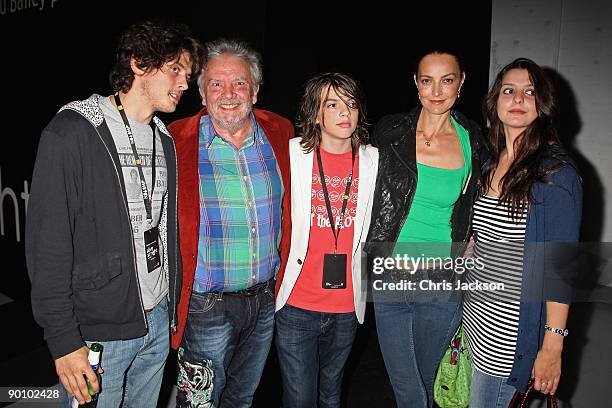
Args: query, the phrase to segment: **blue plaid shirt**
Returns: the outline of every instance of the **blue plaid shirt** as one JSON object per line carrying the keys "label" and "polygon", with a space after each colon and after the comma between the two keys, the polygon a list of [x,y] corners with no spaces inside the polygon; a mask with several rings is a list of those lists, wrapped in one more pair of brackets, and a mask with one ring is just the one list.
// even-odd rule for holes
{"label": "blue plaid shirt", "polygon": [[263,130],[251,113],[252,131],[238,148],[217,134],[208,115],[203,116],[200,122],[199,138],[200,226],[197,263],[193,288],[195,292],[232,291],[244,289],[271,279],[280,265],[279,248],[281,225],[281,208],[283,189],[280,173],[273,150]]}

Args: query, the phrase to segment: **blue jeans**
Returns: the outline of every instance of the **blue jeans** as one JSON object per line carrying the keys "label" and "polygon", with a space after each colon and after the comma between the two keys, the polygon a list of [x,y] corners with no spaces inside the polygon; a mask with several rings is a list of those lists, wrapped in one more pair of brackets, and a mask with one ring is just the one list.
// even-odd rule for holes
{"label": "blue jeans", "polygon": [[192,293],[186,329],[178,355],[177,407],[250,407],[264,367],[272,341],[274,326],[274,280],[270,280],[254,295],[219,293]]}
{"label": "blue jeans", "polygon": [[[129,340],[103,341],[96,341],[103,346],[100,363],[104,371],[101,377],[101,390],[98,397],[97,408],[138,407],[156,407],[163,376],[164,367],[169,350],[169,332],[168,303],[165,298],[154,308],[146,314],[149,329],[147,334],[143,337]],[[70,407],[70,403],[65,392],[63,406]],[[87,341],[87,346],[91,345],[94,341]]]}
{"label": "blue jeans", "polygon": [[[415,407],[431,407],[433,403],[433,385],[439,364],[461,320],[461,293],[454,290],[442,291],[425,291],[405,289],[389,291],[373,291],[374,307],[379,344],[394,393],[398,408]],[[428,279],[427,275],[422,279]]]}
{"label": "blue jeans", "polygon": [[516,390],[513,386],[507,384],[508,378],[492,376],[473,368],[472,380],[470,390],[470,399],[469,408],[507,408]]}
{"label": "blue jeans", "polygon": [[[340,406],[342,377],[345,364],[351,350],[357,327],[356,313],[326,313],[306,310],[286,304],[276,315],[276,345],[283,384],[283,408],[310,408],[318,406],[322,408],[336,408]],[[317,395],[319,402],[317,406]]]}

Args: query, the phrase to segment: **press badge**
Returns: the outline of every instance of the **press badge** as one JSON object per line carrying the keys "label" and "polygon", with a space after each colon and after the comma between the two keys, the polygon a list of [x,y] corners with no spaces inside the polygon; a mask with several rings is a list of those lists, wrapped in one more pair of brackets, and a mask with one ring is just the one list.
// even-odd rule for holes
{"label": "press badge", "polygon": [[160,254],[159,249],[159,231],[158,227],[153,227],[148,230],[144,232],[145,248],[147,264],[147,269],[149,273],[153,272],[161,266]]}
{"label": "press badge", "polygon": [[346,288],[347,254],[327,253],[329,254],[324,254],[322,286],[323,289],[342,289]]}

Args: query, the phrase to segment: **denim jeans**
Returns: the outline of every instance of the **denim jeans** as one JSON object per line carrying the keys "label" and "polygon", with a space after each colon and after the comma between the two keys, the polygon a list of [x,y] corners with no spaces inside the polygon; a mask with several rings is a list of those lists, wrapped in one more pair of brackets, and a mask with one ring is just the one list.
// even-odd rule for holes
{"label": "denim jeans", "polygon": [[[283,384],[283,408],[310,408],[318,406],[322,408],[340,408],[342,376],[345,364],[351,350],[357,327],[356,313],[326,313],[306,310],[286,305],[276,313],[276,345]],[[317,406],[317,396],[319,401]]]}
{"label": "denim jeans", "polygon": [[274,280],[270,280],[257,294],[251,295],[219,293],[192,293],[186,329],[178,356],[177,407],[221,408],[230,407],[250,407],[264,367],[271,345],[274,327]]}
{"label": "denim jeans", "polygon": [[[386,291],[373,291],[375,317],[379,343],[385,364],[394,392],[398,408],[416,407],[420,408],[433,406],[433,385],[439,364],[461,320],[461,293],[454,290],[426,291],[418,290],[418,284],[416,289],[409,289]],[[430,279],[427,274],[421,279]]]}
{"label": "denim jeans", "polygon": [[507,384],[508,377],[498,377],[487,374],[473,368],[472,380],[470,390],[470,399],[469,408],[507,408],[516,390],[513,386]]}
{"label": "denim jeans", "polygon": [[[168,303],[165,298],[159,304],[146,314],[149,329],[147,334],[143,337],[129,340],[103,341],[96,341],[104,346],[101,354],[100,365],[104,371],[101,377],[101,389],[97,403],[97,408],[138,407],[156,407],[158,399],[166,360],[169,350],[169,332]],[[70,407],[70,402],[65,392],[63,406]],[[89,347],[95,341],[87,341]]]}

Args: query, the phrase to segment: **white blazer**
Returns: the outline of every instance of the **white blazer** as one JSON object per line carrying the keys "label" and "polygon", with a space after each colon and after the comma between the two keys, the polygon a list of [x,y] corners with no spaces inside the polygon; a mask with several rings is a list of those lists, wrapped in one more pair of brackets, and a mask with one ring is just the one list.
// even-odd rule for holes
{"label": "white blazer", "polygon": [[[283,279],[276,298],[276,311],[280,310],[286,303],[294,287],[303,266],[309,240],[311,217],[311,197],[313,162],[314,152],[304,153],[300,143],[301,138],[294,138],[289,141],[291,180],[291,209],[292,223],[291,246]],[[374,188],[378,167],[378,149],[369,145],[359,147],[359,186],[354,230],[352,254],[352,278],[354,293],[355,312],[359,322],[363,323],[365,310],[367,286],[367,274],[361,275],[362,254],[361,243],[365,242],[368,232],[370,222]]]}

